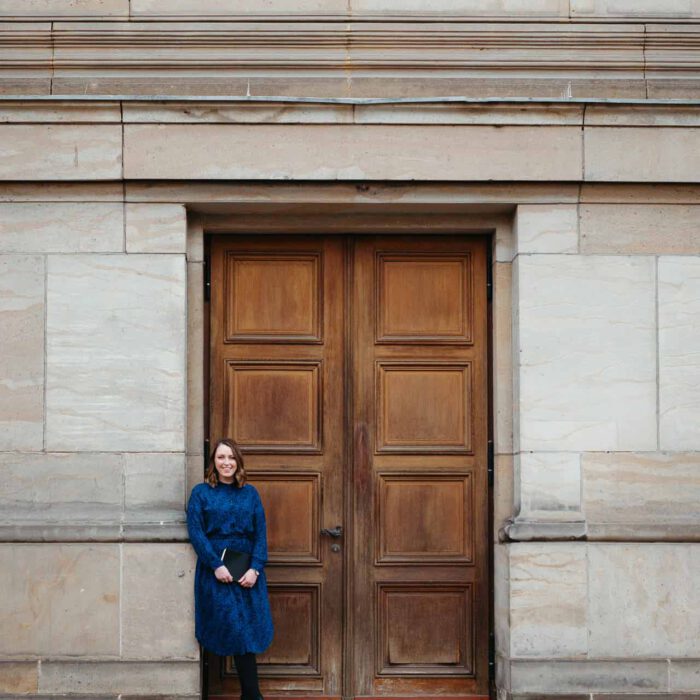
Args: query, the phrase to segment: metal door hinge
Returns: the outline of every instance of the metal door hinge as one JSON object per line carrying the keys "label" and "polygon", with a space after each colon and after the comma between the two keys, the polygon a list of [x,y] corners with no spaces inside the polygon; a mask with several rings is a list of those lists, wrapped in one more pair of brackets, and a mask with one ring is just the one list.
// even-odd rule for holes
{"label": "metal door hinge", "polygon": [[211,291],[211,272],[210,257],[207,255],[204,260],[203,275],[204,297],[205,301],[210,301]]}
{"label": "metal door hinge", "polygon": [[494,449],[494,444],[493,440],[489,439],[487,443],[487,465],[488,483],[489,487],[494,487],[495,460]]}
{"label": "metal door hinge", "polygon": [[491,251],[489,251],[487,257],[486,266],[487,264],[487,273],[486,277],[487,287],[487,300],[488,302],[492,301],[493,293],[493,261]]}

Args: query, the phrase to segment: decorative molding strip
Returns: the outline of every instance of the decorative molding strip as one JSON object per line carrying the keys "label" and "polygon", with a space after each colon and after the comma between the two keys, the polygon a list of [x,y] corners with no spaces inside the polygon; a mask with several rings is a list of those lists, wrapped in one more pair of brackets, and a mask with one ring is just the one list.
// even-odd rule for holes
{"label": "decorative molding strip", "polygon": [[88,23],[60,22],[52,24],[0,24],[0,54],[3,58],[2,72],[50,67],[59,71],[89,70],[91,74],[120,69],[143,72],[155,70],[177,71],[195,69],[215,74],[230,69],[293,70],[301,74],[310,69],[341,70],[363,70],[400,69],[403,74],[416,70],[529,71],[583,73],[658,70],[696,70],[700,65],[700,25],[677,25],[541,23],[477,24],[460,22],[410,23],[250,22],[246,23],[128,22]]}

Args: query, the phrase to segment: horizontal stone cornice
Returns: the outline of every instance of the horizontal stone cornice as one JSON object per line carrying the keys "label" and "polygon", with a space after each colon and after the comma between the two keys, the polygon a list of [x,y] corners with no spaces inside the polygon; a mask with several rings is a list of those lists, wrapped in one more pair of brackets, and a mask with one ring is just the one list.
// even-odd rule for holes
{"label": "horizontal stone cornice", "polygon": [[700,29],[699,25],[528,23],[405,22],[339,22],[126,22],[86,23],[75,22],[0,24],[0,53],[4,69],[33,68],[111,70],[122,67],[139,70],[201,68],[213,71],[235,68],[284,68],[302,71],[311,67],[343,69],[363,68],[438,69],[613,71],[656,69],[692,70],[700,66]]}

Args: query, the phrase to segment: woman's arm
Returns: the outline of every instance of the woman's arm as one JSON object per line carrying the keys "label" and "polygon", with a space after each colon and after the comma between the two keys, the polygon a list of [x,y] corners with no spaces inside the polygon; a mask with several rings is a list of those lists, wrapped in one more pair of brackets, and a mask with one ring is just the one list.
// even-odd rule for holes
{"label": "woman's arm", "polygon": [[187,509],[187,523],[190,540],[192,545],[201,561],[214,570],[222,566],[222,562],[206,536],[204,526],[204,516],[201,501],[197,493],[193,491],[190,497]]}

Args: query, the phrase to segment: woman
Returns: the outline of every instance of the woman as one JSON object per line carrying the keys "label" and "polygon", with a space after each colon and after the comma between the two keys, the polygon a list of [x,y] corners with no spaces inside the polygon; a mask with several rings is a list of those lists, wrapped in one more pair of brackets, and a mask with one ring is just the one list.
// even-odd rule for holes
{"label": "woman", "polygon": [[[256,489],[247,482],[241,451],[233,440],[223,439],[217,442],[211,455],[204,482],[193,487],[188,504],[187,519],[190,540],[198,556],[195,577],[195,635],[206,650],[221,656],[233,656],[241,685],[242,700],[260,700],[255,654],[263,652],[272,642],[273,631],[264,568],[267,558],[266,524],[262,502]],[[251,554],[250,568],[236,582],[221,561],[224,548]]]}

